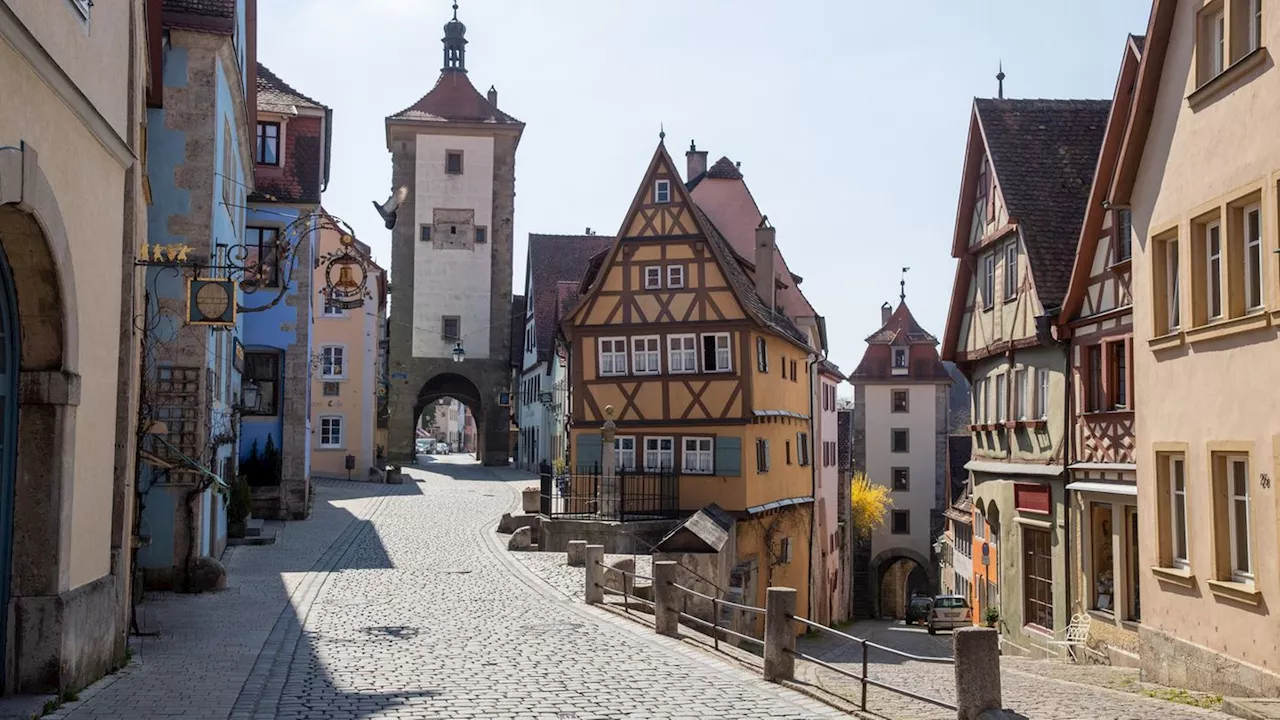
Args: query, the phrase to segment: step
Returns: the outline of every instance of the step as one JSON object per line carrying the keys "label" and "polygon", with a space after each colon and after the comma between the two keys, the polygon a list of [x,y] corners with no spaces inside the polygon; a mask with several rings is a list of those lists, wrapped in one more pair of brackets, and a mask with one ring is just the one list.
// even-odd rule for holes
{"label": "step", "polygon": [[245,524],[245,537],[248,538],[262,536],[265,523],[264,519],[255,518],[249,518]]}
{"label": "step", "polygon": [[276,533],[272,532],[264,535],[248,536],[241,538],[228,538],[227,543],[228,546],[261,546],[274,544],[277,539]]}
{"label": "step", "polygon": [[1248,698],[1234,698],[1228,697],[1223,699],[1221,710],[1226,713],[1250,720],[1275,720],[1280,719],[1280,699]]}

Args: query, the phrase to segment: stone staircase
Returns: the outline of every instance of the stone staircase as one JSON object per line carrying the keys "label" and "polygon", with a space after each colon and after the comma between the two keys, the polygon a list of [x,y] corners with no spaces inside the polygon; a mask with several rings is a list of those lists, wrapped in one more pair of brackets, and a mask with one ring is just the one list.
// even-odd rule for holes
{"label": "stone staircase", "polygon": [[244,538],[228,538],[228,546],[261,546],[273,544],[278,540],[275,530],[267,530],[264,519],[254,518],[249,518],[246,522]]}

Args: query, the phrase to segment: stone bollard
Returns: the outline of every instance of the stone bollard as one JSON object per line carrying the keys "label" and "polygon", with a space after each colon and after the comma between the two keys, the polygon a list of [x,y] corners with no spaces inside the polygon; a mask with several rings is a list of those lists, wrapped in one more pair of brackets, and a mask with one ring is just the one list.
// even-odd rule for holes
{"label": "stone bollard", "polygon": [[958,715],[959,720],[977,720],[985,711],[1002,709],[999,651],[999,634],[997,629],[974,626],[955,630],[953,636],[953,655],[955,663],[955,681]]}
{"label": "stone bollard", "polygon": [[583,540],[570,540],[567,545],[567,565],[571,567],[583,567],[585,559],[585,550],[587,543]]}
{"label": "stone bollard", "polygon": [[794,650],[796,637],[790,617],[795,615],[797,593],[795,589],[783,587],[767,587],[764,639],[764,678],[769,681],[794,680],[795,657],[790,652]]}
{"label": "stone bollard", "polygon": [[603,575],[604,545],[587,545],[585,549],[584,562],[585,566],[584,579],[584,600],[586,604],[599,604],[604,602],[604,580]]}
{"label": "stone bollard", "polygon": [[677,595],[679,591],[674,587],[677,577],[677,563],[673,561],[658,561],[653,564],[654,605],[655,609],[655,629],[659,634],[678,635],[679,614],[679,599]]}

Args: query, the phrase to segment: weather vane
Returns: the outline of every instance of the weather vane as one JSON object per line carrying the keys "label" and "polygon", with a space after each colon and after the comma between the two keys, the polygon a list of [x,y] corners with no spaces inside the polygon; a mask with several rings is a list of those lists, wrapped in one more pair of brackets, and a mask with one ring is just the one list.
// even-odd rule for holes
{"label": "weather vane", "polygon": [[902,267],[902,275],[900,281],[900,302],[905,302],[905,279],[907,272],[911,269],[908,267]]}

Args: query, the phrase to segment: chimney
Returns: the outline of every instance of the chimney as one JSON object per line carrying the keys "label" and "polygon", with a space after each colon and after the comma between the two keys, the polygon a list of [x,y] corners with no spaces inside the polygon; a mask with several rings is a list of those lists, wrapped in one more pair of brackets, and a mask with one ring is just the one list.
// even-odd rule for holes
{"label": "chimney", "polygon": [[770,310],[774,310],[776,306],[776,286],[774,268],[774,264],[776,240],[776,231],[769,223],[765,215],[755,231],[755,273],[756,291]]}
{"label": "chimney", "polygon": [[888,323],[893,311],[891,305],[886,302],[881,307],[882,326]]}
{"label": "chimney", "polygon": [[497,108],[498,94],[495,86],[491,85],[487,93],[487,99],[490,104],[496,108]]}
{"label": "chimney", "polygon": [[687,175],[686,180],[690,181],[702,174],[706,172],[707,168],[708,155],[707,151],[698,151],[695,142],[691,141],[690,150],[686,153],[687,163]]}

